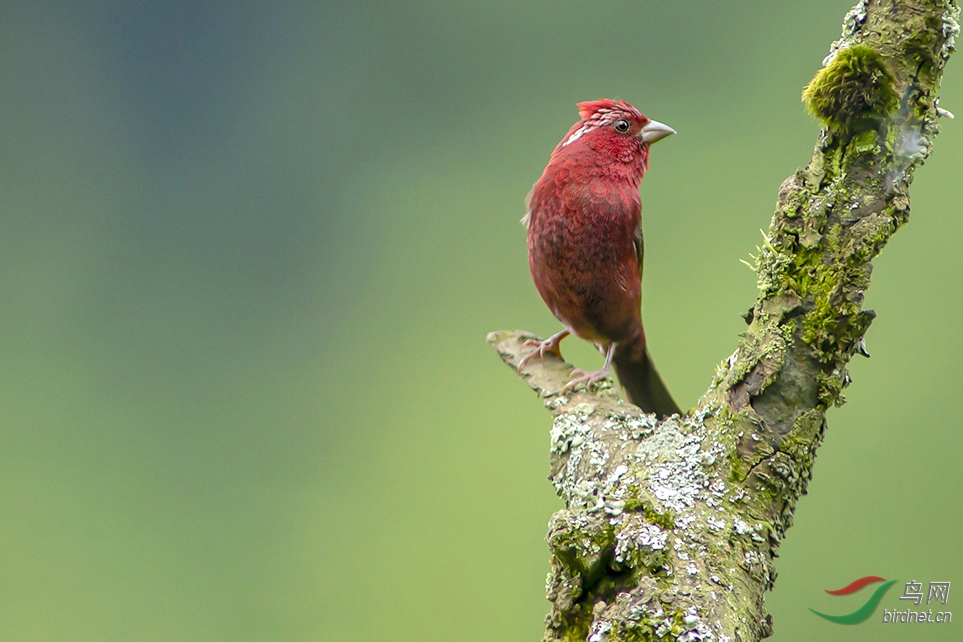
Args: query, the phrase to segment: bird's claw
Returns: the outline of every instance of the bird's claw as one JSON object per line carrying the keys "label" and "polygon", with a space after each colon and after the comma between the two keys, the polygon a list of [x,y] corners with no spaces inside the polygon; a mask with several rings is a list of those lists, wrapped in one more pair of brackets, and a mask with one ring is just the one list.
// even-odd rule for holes
{"label": "bird's claw", "polygon": [[546,353],[551,353],[560,358],[561,356],[559,346],[561,339],[568,335],[568,332],[563,332],[541,341],[530,339],[523,342],[523,347],[534,347],[534,350],[520,359],[517,366],[519,370],[527,364],[532,359],[537,356],[544,358]]}
{"label": "bird's claw", "polygon": [[590,372],[586,372],[580,369],[574,369],[572,372],[572,377],[567,384],[563,387],[562,392],[566,392],[581,384],[585,384],[587,388],[609,377],[611,371],[607,366],[599,370]]}
{"label": "bird's claw", "polygon": [[517,367],[520,369],[536,356],[544,358],[546,353],[550,353],[554,354],[560,358],[561,357],[557,342],[551,344],[551,338],[544,341],[528,340],[523,344],[526,347],[534,347],[535,349],[520,359]]}

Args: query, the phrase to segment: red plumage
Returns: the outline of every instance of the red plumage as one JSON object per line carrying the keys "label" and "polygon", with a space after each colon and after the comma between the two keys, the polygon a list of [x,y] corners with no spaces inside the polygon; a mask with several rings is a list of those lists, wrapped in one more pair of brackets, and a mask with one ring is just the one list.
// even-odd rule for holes
{"label": "red plumage", "polygon": [[528,212],[523,220],[527,226],[529,263],[534,282],[545,303],[566,329],[540,344],[520,362],[520,368],[532,358],[548,351],[558,352],[558,344],[569,332],[595,344],[606,357],[603,370],[575,375],[567,387],[582,383],[593,383],[608,375],[611,363],[629,400],[648,412],[666,415],[679,411],[648,356],[640,311],[643,244],[641,228],[641,204],[638,187],[648,166],[649,146],[675,130],[651,120],[625,101],[599,100],[578,103],[581,120],[573,125],[564,139],[556,146],[543,173],[528,196]]}

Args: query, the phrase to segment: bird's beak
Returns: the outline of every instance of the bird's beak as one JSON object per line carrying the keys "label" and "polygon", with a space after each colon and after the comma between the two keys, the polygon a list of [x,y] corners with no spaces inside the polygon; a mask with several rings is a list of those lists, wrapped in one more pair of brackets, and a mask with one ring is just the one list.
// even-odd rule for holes
{"label": "bird's beak", "polygon": [[658,121],[650,120],[639,132],[638,136],[643,143],[652,144],[668,136],[677,133],[674,129]]}

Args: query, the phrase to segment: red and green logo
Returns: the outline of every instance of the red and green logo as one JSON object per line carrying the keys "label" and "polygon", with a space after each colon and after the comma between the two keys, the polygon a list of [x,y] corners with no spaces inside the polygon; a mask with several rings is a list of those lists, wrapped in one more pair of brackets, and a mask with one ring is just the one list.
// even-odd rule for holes
{"label": "red and green logo", "polygon": [[878,587],[863,606],[849,614],[841,615],[829,615],[810,609],[815,614],[830,621],[842,624],[855,624],[863,622],[870,617],[889,588],[894,584],[897,580],[886,581],[883,577],[873,576],[868,576],[858,579],[843,588],[835,590],[825,590],[829,594],[838,596],[849,595],[857,592],[870,584],[885,582]]}

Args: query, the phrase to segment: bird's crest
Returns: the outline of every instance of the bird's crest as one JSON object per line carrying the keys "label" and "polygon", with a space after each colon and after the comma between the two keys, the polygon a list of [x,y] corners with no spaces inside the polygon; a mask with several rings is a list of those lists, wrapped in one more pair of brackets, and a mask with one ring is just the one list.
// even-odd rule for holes
{"label": "bird's crest", "polygon": [[617,101],[609,99],[598,99],[596,100],[577,103],[579,110],[579,114],[583,121],[597,121],[614,120],[620,117],[627,117],[631,119],[642,121],[646,120],[644,116],[634,107],[622,100]]}
{"label": "bird's crest", "polygon": [[641,127],[650,120],[633,106],[621,100],[598,99],[596,100],[577,103],[582,120],[574,125],[572,127],[567,138],[563,140],[556,149],[556,151],[574,142],[587,132],[610,125],[621,119],[627,119],[636,123]]}

